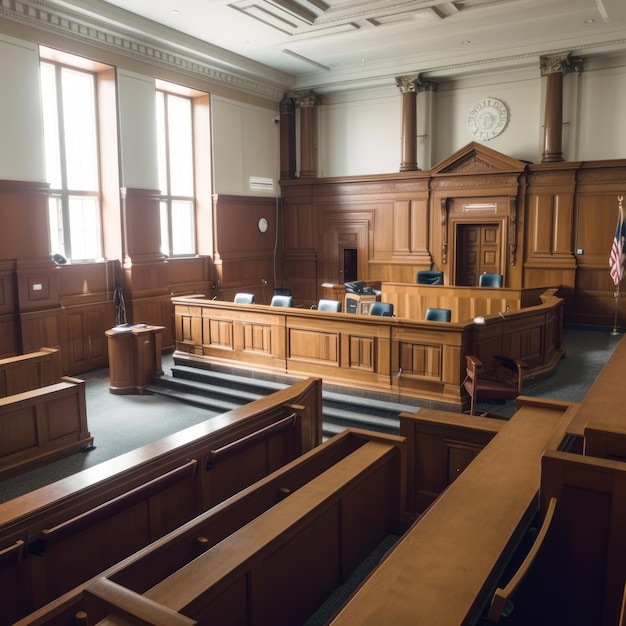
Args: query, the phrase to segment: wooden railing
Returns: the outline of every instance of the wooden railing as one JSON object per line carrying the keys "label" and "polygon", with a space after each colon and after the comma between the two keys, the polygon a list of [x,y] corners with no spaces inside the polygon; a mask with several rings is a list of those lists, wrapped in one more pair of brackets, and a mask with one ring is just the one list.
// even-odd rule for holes
{"label": "wooden railing", "polygon": [[[321,443],[321,380],[307,379],[278,392],[25,495],[0,505],[0,550],[12,555],[0,570],[0,594],[0,624],[8,624],[63,595],[76,586],[178,527]],[[209,470],[205,469],[210,452],[247,439],[249,445],[239,447]],[[18,594],[14,580],[21,581]],[[285,418],[293,425],[284,428]],[[21,540],[24,548],[15,548]],[[262,436],[250,437],[260,431]]]}
{"label": "wooden railing", "polygon": [[495,354],[503,354],[524,360],[529,366],[528,377],[554,371],[565,352],[562,342],[562,300],[549,290],[534,305],[488,315],[478,324],[472,319],[450,323],[434,322],[401,317],[393,318],[261,305],[244,305],[197,298],[173,298],[175,310],[176,344],[175,360],[182,363],[209,360],[213,363],[298,376],[311,375],[323,377],[325,382],[439,401],[461,406],[467,402],[462,383],[465,376],[465,354],[474,354],[490,369]]}

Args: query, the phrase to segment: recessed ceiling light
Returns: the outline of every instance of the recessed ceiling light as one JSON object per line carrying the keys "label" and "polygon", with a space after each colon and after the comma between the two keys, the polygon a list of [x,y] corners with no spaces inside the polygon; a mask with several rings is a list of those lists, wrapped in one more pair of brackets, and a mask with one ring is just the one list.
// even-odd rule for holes
{"label": "recessed ceiling light", "polygon": [[172,14],[179,15],[180,13],[180,11],[176,9],[173,9],[169,12]]}
{"label": "recessed ceiling light", "polygon": [[462,45],[470,44],[472,42],[469,40],[464,40],[460,42]]}
{"label": "recessed ceiling light", "polygon": [[588,19],[584,20],[584,23],[588,24],[595,23],[595,19]]}

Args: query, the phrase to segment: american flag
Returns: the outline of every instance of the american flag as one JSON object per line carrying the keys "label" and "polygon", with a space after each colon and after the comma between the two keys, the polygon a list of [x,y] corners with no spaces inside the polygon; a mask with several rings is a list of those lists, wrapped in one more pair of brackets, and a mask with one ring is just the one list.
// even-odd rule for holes
{"label": "american flag", "polygon": [[617,225],[611,249],[609,262],[610,270],[610,275],[613,280],[615,285],[618,286],[622,279],[624,267],[622,258],[624,245],[625,227],[622,206],[620,202],[619,208]]}

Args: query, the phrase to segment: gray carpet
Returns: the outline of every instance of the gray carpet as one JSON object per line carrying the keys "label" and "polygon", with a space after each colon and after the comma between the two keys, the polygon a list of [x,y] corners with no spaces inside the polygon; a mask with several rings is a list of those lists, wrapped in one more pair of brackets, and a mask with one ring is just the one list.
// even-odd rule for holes
{"label": "gray carpet", "polygon": [[[89,430],[94,438],[94,449],[87,452],[80,452],[15,477],[0,482],[0,502],[3,502],[87,468],[215,416],[215,414],[205,409],[150,395],[115,395],[108,392],[109,375],[108,368],[80,375],[86,381],[86,399]],[[556,373],[540,380],[526,381],[524,388],[525,395],[577,402],[581,401],[623,335],[612,336],[609,329],[588,329],[566,328],[564,332],[564,343],[568,354],[560,363]],[[508,418],[514,412],[514,402],[506,404],[478,404],[478,410]],[[173,363],[171,356],[164,356],[163,361],[164,372],[169,374]]]}

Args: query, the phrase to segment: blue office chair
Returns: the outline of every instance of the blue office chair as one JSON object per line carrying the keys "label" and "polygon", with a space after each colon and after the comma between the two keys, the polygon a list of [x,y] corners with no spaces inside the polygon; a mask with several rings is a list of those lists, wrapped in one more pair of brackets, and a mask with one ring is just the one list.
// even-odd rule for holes
{"label": "blue office chair", "polygon": [[428,308],[426,314],[425,319],[432,321],[451,322],[451,310],[442,308]]}
{"label": "blue office chair", "polygon": [[437,284],[444,284],[444,274],[442,271],[426,270],[422,270],[417,272],[416,279],[416,284],[426,284],[430,285]]}
{"label": "blue office chair", "polygon": [[394,306],[392,303],[378,302],[374,302],[369,310],[369,315],[388,316],[393,318],[394,310]]}
{"label": "blue office chair", "polygon": [[317,310],[321,311],[336,312],[341,312],[342,308],[342,304],[340,301],[327,299],[320,299],[317,306]]}
{"label": "blue office chair", "polygon": [[503,274],[487,273],[482,273],[479,278],[479,286],[484,287],[501,288],[503,284]]}
{"label": "blue office chair", "polygon": [[247,304],[253,304],[254,302],[254,294],[244,293],[237,293],[234,298],[234,303]]}
{"label": "blue office chair", "polygon": [[277,307],[292,307],[292,296],[282,295],[274,295],[271,300],[270,305]]}

